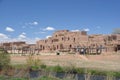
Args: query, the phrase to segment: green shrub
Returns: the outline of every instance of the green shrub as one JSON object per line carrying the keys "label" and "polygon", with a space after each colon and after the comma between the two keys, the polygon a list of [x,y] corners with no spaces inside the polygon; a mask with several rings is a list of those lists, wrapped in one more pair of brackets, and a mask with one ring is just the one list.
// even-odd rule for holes
{"label": "green shrub", "polygon": [[105,75],[103,76],[107,75],[107,72],[105,71],[93,70],[91,69],[87,71],[90,73],[92,74],[90,75]]}
{"label": "green shrub", "polygon": [[73,67],[63,67],[64,72],[69,73],[77,73],[77,68],[76,68],[72,66]]}
{"label": "green shrub", "polygon": [[60,66],[58,65],[56,66],[52,69],[56,72],[64,72],[63,68]]}
{"label": "green shrub", "polygon": [[110,71],[106,73],[108,77],[109,76],[118,77],[120,77],[120,72],[119,72]]}
{"label": "green shrub", "polygon": [[10,79],[8,80],[28,80],[30,79],[22,78],[12,78]]}
{"label": "green shrub", "polygon": [[0,80],[30,80],[26,78],[14,78],[2,76],[0,76]]}
{"label": "green shrub", "polygon": [[5,51],[1,49],[0,50],[0,68],[3,68],[9,66],[10,62],[10,55]]}
{"label": "green shrub", "polygon": [[52,77],[44,76],[39,79],[40,80],[61,80],[53,77]]}
{"label": "green shrub", "polygon": [[0,80],[5,80],[5,77],[4,76],[0,76]]}
{"label": "green shrub", "polygon": [[28,68],[29,67],[34,70],[36,70],[40,69],[41,61],[39,58],[36,58],[31,55],[30,54],[26,60]]}
{"label": "green shrub", "polygon": [[38,66],[31,66],[31,69],[34,70],[39,70],[41,68]]}
{"label": "green shrub", "polygon": [[45,64],[41,64],[43,65],[40,65],[41,70],[42,69],[46,69],[47,66]]}
{"label": "green shrub", "polygon": [[77,73],[84,74],[85,73],[85,69],[83,68],[76,68]]}
{"label": "green shrub", "polygon": [[65,72],[65,68],[64,70],[61,66],[57,65],[58,66],[47,66],[45,70],[49,72],[49,71],[52,72]]}
{"label": "green shrub", "polygon": [[27,64],[13,64],[12,67],[16,69],[24,69],[29,68],[25,65]]}
{"label": "green shrub", "polygon": [[112,76],[119,77],[120,77],[120,72],[114,72],[114,75]]}

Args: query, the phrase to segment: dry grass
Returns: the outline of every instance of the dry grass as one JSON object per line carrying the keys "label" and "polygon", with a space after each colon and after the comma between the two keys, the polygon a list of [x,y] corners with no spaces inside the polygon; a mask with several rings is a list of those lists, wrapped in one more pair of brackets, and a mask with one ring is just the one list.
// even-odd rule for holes
{"label": "dry grass", "polygon": [[[58,56],[54,55],[48,56],[50,55],[43,55],[39,56],[39,58],[44,64],[52,66],[56,65],[60,64],[58,65],[65,66],[70,66],[79,67],[84,68],[82,67],[87,68],[91,68],[103,70],[114,71],[120,71],[120,55],[100,55],[94,56],[96,55],[91,56],[87,56],[83,57],[85,56],[75,55],[62,55]],[[25,57],[23,56],[19,57],[21,56],[16,57],[18,56],[15,57],[15,56],[11,58],[12,60],[12,64],[22,64],[26,63],[26,55]],[[34,57],[36,57],[35,55]]]}

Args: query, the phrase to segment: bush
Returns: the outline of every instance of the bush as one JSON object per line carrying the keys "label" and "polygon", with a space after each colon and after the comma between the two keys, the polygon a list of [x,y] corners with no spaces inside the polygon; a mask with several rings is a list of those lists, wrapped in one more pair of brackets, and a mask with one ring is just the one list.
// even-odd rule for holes
{"label": "bush", "polygon": [[9,66],[10,62],[10,55],[2,49],[0,49],[0,67],[1,69],[5,67]]}
{"label": "bush", "polygon": [[29,79],[21,78],[12,78],[10,79],[8,80],[27,80]]}
{"label": "bush", "polygon": [[0,76],[0,80],[5,80],[5,77],[4,76]]}
{"label": "bush", "polygon": [[63,68],[60,66],[58,65],[56,66],[52,69],[56,72],[64,72]]}
{"label": "bush", "polygon": [[83,68],[76,68],[77,73],[84,74],[85,73],[85,69]]}
{"label": "bush", "polygon": [[106,71],[94,70],[91,69],[87,71],[90,73],[92,74],[90,75],[102,75],[106,76],[107,74],[107,72]]}
{"label": "bush", "polygon": [[42,68],[40,69],[46,69],[47,66],[44,64],[43,63],[40,67]]}
{"label": "bush", "polygon": [[114,76],[119,77],[120,77],[120,72],[113,72],[115,73]]}
{"label": "bush", "polygon": [[39,79],[40,80],[61,80],[53,77],[52,77],[44,76]]}
{"label": "bush", "polygon": [[31,55],[29,55],[26,61],[27,62],[27,66],[34,70],[36,70],[40,69],[41,61],[39,58],[36,58]]}

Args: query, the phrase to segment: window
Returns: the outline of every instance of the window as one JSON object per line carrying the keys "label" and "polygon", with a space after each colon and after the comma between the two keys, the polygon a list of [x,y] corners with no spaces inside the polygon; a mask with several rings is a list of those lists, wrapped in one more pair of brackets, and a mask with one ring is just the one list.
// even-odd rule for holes
{"label": "window", "polygon": [[75,43],[75,39],[74,37],[74,41]]}
{"label": "window", "polygon": [[44,45],[43,47],[43,51],[45,49]]}
{"label": "window", "polygon": [[57,35],[56,36],[57,38]]}
{"label": "window", "polygon": [[117,36],[112,36],[113,40],[117,40]]}
{"label": "window", "polygon": [[63,44],[60,44],[60,49],[63,49]]}
{"label": "window", "polygon": [[69,40],[70,40],[69,36],[68,39]]}
{"label": "window", "polygon": [[45,40],[45,43],[47,43],[47,40]]}
{"label": "window", "polygon": [[57,46],[57,50],[59,48],[58,44]]}
{"label": "window", "polygon": [[58,42],[60,40],[56,39],[53,39],[52,42]]}
{"label": "window", "polygon": [[42,45],[40,45],[40,48],[42,48]]}
{"label": "window", "polygon": [[62,39],[63,40],[64,40],[63,36]]}
{"label": "window", "polygon": [[53,39],[51,42],[53,43]]}
{"label": "window", "polygon": [[72,48],[72,45],[69,45],[69,48]]}
{"label": "window", "polygon": [[108,37],[108,41],[111,41],[111,37],[109,35]]}

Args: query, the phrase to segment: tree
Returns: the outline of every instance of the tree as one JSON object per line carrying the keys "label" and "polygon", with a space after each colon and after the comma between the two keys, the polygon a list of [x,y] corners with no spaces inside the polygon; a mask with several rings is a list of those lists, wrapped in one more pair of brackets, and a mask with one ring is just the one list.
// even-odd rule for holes
{"label": "tree", "polygon": [[1,69],[5,67],[9,66],[10,62],[10,56],[4,49],[0,49],[0,69]]}

